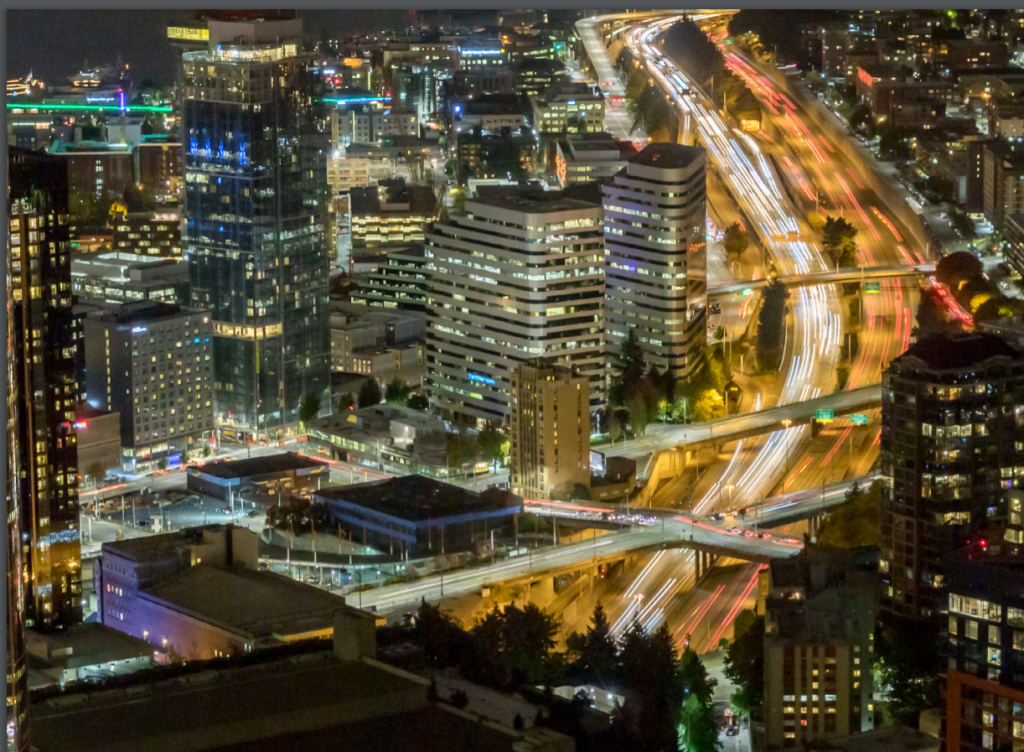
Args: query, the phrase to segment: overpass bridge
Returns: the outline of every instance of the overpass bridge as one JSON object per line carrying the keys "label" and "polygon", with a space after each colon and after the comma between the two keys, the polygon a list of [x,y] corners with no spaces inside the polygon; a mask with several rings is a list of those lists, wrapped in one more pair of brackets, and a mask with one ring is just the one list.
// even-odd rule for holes
{"label": "overpass bridge", "polygon": [[[860,282],[890,279],[918,277],[934,273],[935,264],[905,265],[851,268],[837,270],[789,275],[780,277],[789,288],[824,284],[833,284],[847,282]],[[708,286],[707,292],[708,298],[763,288],[771,280],[763,279],[735,281],[725,284]]]}
{"label": "overpass bridge", "polygon": [[808,422],[816,416],[818,410],[832,410],[834,415],[844,415],[881,406],[881,383],[761,410],[757,412],[724,417],[704,423],[684,425],[651,425],[643,437],[626,441],[608,448],[606,455],[612,456],[640,457],[663,451],[685,447],[691,449],[709,445],[722,444],[748,437],[785,429],[787,420],[793,426]]}

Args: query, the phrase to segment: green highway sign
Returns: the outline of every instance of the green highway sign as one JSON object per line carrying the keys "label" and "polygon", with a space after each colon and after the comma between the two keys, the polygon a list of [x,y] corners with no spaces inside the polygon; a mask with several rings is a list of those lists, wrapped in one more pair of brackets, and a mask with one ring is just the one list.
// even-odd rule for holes
{"label": "green highway sign", "polygon": [[818,409],[816,415],[816,421],[820,423],[831,423],[834,419],[834,412],[830,409]]}
{"label": "green highway sign", "polygon": [[751,288],[747,288],[742,291],[742,295],[745,296],[749,296],[752,294],[753,290]]}
{"label": "green highway sign", "polygon": [[851,423],[854,425],[868,425],[868,418],[867,414],[851,414]]}
{"label": "green highway sign", "polygon": [[880,282],[869,282],[871,281],[865,283],[865,293],[880,293]]}

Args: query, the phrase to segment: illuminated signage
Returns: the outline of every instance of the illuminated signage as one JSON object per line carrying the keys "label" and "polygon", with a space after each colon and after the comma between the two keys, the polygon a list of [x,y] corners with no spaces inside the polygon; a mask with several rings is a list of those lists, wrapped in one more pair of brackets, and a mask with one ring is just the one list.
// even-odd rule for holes
{"label": "illuminated signage", "polygon": [[137,326],[132,328],[132,333],[142,333],[147,331],[147,327]]}
{"label": "illuminated signage", "polygon": [[497,55],[501,54],[504,50],[494,49],[489,50],[461,50],[461,54],[469,56],[484,55]]}
{"label": "illuminated signage", "polygon": [[205,42],[209,40],[209,28],[179,27],[168,27],[167,32],[167,38],[171,40]]}
{"label": "illuminated signage", "polygon": [[470,372],[466,375],[468,375],[469,380],[475,382],[494,386],[497,383],[494,379],[481,375]]}
{"label": "illuminated signage", "polygon": [[77,430],[87,430],[88,426],[87,421],[81,421],[73,423],[73,428]]}

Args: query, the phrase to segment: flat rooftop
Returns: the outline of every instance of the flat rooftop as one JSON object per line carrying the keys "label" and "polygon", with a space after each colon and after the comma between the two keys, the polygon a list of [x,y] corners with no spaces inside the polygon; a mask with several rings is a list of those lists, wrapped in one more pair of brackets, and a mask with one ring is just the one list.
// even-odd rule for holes
{"label": "flat rooftop", "polygon": [[73,625],[60,632],[45,635],[30,630],[26,632],[28,651],[31,655],[51,665],[70,669],[141,657],[153,657],[153,647],[150,643],[99,623],[83,623]]}
{"label": "flat rooftop", "polygon": [[258,640],[272,638],[276,635],[293,635],[333,628],[335,612],[345,608],[346,599],[275,573],[200,564],[189,568],[145,590],[140,597],[161,602],[178,611]]}
{"label": "flat rooftop", "polygon": [[1015,360],[1021,359],[1021,353],[1011,346],[1002,338],[992,334],[976,333],[966,333],[953,335],[934,334],[916,342],[897,359],[914,358],[922,360],[931,368],[955,370],[977,365],[996,357],[1005,357]]}
{"label": "flat rooftop", "polygon": [[293,452],[288,452],[268,456],[223,462],[207,463],[201,466],[200,473],[206,475],[228,480],[306,469],[322,466],[326,464],[303,456]]}
{"label": "flat rooftop", "polygon": [[121,541],[107,541],[102,544],[102,551],[137,563],[164,559],[170,556],[177,556],[179,551],[188,551],[191,546],[204,544],[204,530],[219,534],[229,526],[222,524],[212,524],[201,527],[195,527],[163,534],[136,538],[127,538]]}
{"label": "flat rooftop", "polygon": [[578,211],[593,210],[597,207],[591,204],[577,200],[563,197],[560,192],[552,191],[550,197],[537,194],[524,195],[510,192],[500,197],[480,197],[467,200],[467,205],[472,204],[480,205],[520,212],[533,215]]}
{"label": "flat rooftop", "polygon": [[410,521],[425,521],[466,514],[492,512],[520,505],[523,501],[513,494],[502,492],[486,492],[480,494],[421,475],[409,475],[386,480],[341,487],[323,489],[316,493],[316,497],[326,502],[341,501]]}
{"label": "flat rooftop", "polygon": [[704,154],[704,150],[700,148],[667,143],[654,143],[648,145],[629,161],[633,164],[664,169],[682,169],[687,167],[696,160],[702,158]]}

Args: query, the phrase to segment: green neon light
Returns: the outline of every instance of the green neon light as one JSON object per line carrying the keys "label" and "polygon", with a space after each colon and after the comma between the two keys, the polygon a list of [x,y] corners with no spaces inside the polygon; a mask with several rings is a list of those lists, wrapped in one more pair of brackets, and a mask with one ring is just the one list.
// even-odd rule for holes
{"label": "green neon light", "polygon": [[[28,104],[7,102],[7,110],[40,110],[63,111],[91,111],[122,112],[121,108],[116,105],[76,104]],[[128,113],[133,111],[167,113],[173,112],[173,108],[169,106],[150,106],[141,105],[124,107],[124,112]]]}

